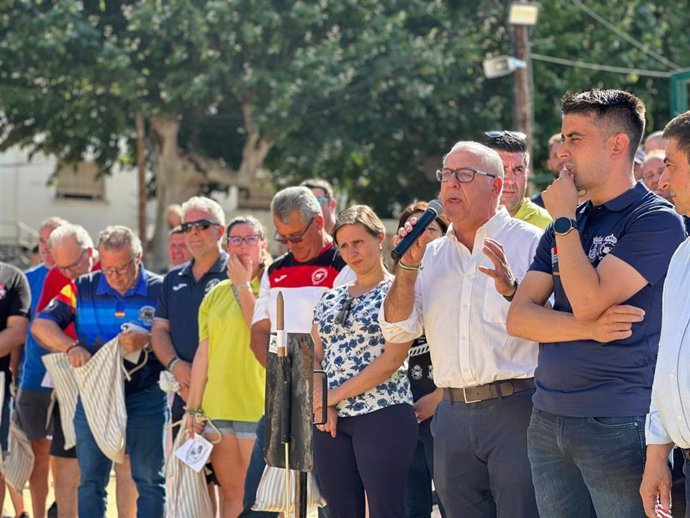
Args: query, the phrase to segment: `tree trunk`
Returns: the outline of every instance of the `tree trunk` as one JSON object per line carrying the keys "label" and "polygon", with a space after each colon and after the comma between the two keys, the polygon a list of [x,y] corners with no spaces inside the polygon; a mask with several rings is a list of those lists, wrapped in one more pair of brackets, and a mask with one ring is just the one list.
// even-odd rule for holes
{"label": "tree trunk", "polygon": [[202,192],[204,186],[210,183],[251,189],[251,185],[273,144],[260,134],[253,122],[250,102],[246,100],[243,104],[244,125],[247,137],[243,145],[242,162],[237,170],[230,169],[223,161],[192,153],[184,153],[179,150],[177,144],[179,129],[179,122],[176,117],[166,114],[149,117],[150,135],[153,141],[153,170],[156,180],[156,197],[157,201],[154,234],[147,247],[147,267],[154,271],[163,271],[167,266],[167,251],[168,231],[165,211],[170,204],[181,203]]}

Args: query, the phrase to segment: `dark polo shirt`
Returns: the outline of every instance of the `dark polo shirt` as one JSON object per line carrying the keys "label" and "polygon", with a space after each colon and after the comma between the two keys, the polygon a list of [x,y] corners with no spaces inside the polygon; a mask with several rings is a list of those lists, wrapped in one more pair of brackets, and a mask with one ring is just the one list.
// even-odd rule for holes
{"label": "dark polo shirt", "polygon": [[[646,313],[643,321],[632,326],[632,337],[604,344],[589,340],[541,343],[535,377],[537,389],[534,398],[534,408],[554,414],[577,417],[638,416],[648,413],[661,324],[661,308],[663,284],[671,257],[685,237],[683,221],[670,203],[651,192],[641,182],[618,197],[602,205],[595,206],[589,201],[577,208],[577,226],[584,250],[594,268],[609,253],[634,267],[649,283],[624,303],[643,309]],[[553,275],[555,311],[573,312],[560,280],[558,256],[553,228],[550,224],[540,242],[531,269]]]}
{"label": "dark polo shirt", "polygon": [[228,257],[227,253],[223,252],[213,266],[196,282],[192,273],[193,260],[174,268],[165,275],[155,315],[156,319],[162,319],[169,322],[171,339],[177,354],[182,359],[191,363],[197,350],[199,341],[198,324],[198,310],[205,295],[215,286],[227,278],[226,268]]}
{"label": "dark polo shirt", "polygon": [[[20,270],[6,263],[0,263],[0,331],[6,330],[8,319],[13,316],[29,318],[31,302],[31,296],[30,287],[26,277]],[[5,393],[8,394],[12,379],[12,374],[10,370],[10,353],[0,357],[0,372],[5,372]],[[0,405],[3,403],[0,399]]]}

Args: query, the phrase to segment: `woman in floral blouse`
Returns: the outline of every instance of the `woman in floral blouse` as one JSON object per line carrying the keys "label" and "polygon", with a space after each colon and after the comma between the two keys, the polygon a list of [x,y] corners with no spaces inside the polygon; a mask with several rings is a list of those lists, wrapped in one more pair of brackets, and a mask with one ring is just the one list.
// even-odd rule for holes
{"label": "woman in floral blouse", "polygon": [[314,447],[316,468],[322,491],[328,503],[332,518],[349,518],[365,516],[365,491],[367,496],[370,518],[399,518],[404,516],[404,491],[408,469],[417,440],[417,425],[407,373],[406,358],[411,342],[401,344],[389,343],[384,340],[378,322],[378,313],[393,279],[382,262],[382,250],[385,234],[382,222],[368,206],[358,205],[345,210],[339,215],[333,230],[333,236],[344,260],[356,275],[356,281],[326,292],[315,308],[312,333],[315,345],[315,367],[327,371],[329,389],[327,402],[322,402],[319,390],[314,393],[314,415],[320,417],[323,403],[327,405],[328,420],[326,424],[318,426],[314,436]]}

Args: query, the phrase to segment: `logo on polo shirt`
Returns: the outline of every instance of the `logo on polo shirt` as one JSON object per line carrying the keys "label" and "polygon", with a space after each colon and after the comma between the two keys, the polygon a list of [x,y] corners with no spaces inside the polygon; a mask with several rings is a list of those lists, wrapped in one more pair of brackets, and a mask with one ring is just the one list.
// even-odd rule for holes
{"label": "logo on polo shirt", "polygon": [[154,320],[155,312],[155,307],[148,305],[142,306],[139,310],[139,320],[147,325],[152,325]]}
{"label": "logo on polo shirt", "polygon": [[211,279],[205,286],[204,292],[207,293],[216,286],[220,283],[220,279]]}
{"label": "logo on polo shirt", "polygon": [[312,283],[312,284],[316,285],[320,284],[327,278],[328,274],[328,270],[325,268],[318,268],[313,272],[311,277]]}
{"label": "logo on polo shirt", "polygon": [[172,290],[176,292],[183,288],[187,286],[187,283],[181,283],[172,287]]}
{"label": "logo on polo shirt", "polygon": [[590,262],[599,262],[609,253],[613,250],[617,242],[617,237],[612,234],[605,236],[594,236],[588,255]]}

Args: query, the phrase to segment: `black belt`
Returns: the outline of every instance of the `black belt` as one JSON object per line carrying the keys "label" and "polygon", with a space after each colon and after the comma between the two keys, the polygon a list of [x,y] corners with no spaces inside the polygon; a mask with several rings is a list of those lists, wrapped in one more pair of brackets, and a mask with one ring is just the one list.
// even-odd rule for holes
{"label": "black belt", "polygon": [[515,393],[535,389],[534,378],[523,379],[501,380],[483,385],[461,388],[443,388],[443,400],[454,402],[475,403],[487,400],[509,397]]}

